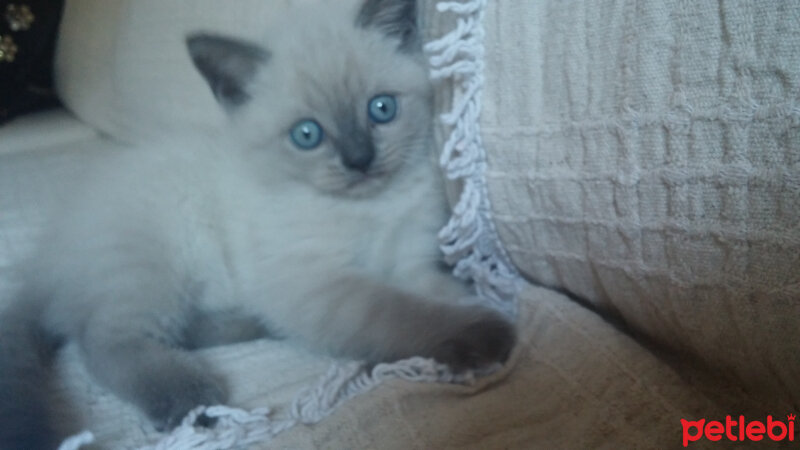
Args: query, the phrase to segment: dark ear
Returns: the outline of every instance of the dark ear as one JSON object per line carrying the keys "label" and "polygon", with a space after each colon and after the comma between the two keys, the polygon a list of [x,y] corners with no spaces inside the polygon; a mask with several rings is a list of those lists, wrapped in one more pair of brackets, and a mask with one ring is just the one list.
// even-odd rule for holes
{"label": "dark ear", "polygon": [[269,53],[256,45],[234,39],[206,33],[197,33],[188,36],[186,40],[188,51],[196,67],[209,84],[213,93],[220,104],[227,109],[231,109],[246,102],[249,98],[246,88],[258,70],[260,65],[268,61]]}
{"label": "dark ear", "polygon": [[419,48],[417,24],[417,0],[365,0],[357,18],[357,25],[367,28],[371,27],[376,28],[391,37],[399,39],[401,43],[400,49],[406,51],[412,51]]}

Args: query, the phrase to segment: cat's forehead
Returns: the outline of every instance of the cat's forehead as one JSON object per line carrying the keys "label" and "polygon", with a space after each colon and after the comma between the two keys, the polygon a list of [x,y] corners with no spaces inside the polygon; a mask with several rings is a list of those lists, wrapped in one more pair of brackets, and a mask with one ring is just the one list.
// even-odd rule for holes
{"label": "cat's forehead", "polygon": [[334,87],[353,89],[376,87],[382,83],[403,84],[414,81],[414,67],[409,67],[408,58],[398,52],[393,45],[377,33],[358,30],[326,34],[319,33],[319,40],[309,36],[293,41],[286,51],[279,54],[275,62],[284,66],[275,68],[278,70],[287,69],[284,73],[314,88],[328,89]]}
{"label": "cat's forehead", "polygon": [[418,62],[410,56],[398,50],[397,43],[387,38],[378,31],[357,27],[351,17],[342,17],[340,11],[332,14],[341,16],[336,21],[330,16],[320,18],[318,10],[296,27],[284,27],[266,43],[272,56],[261,78],[264,87],[278,94],[302,96],[302,100],[313,102],[322,102],[326,99],[336,99],[336,108],[341,108],[341,101],[346,98],[359,98],[384,91],[402,93],[422,89],[427,82],[425,71]]}

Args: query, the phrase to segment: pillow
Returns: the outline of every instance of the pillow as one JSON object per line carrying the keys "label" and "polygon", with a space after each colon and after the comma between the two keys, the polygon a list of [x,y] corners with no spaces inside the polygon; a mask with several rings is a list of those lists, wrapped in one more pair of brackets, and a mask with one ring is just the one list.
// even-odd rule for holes
{"label": "pillow", "polygon": [[[164,2],[160,0],[67,0],[65,7],[56,59],[56,79],[57,89],[66,106],[87,123],[117,139],[133,142],[152,136],[157,130],[191,127],[220,126],[225,118],[202,77],[198,74],[188,55],[185,45],[185,36],[193,31],[208,30],[254,40],[259,39],[271,22],[282,17],[282,10],[293,2],[331,1],[327,0],[236,0],[226,1],[223,7],[215,0],[185,0]],[[361,0],[333,0],[353,4]]]}
{"label": "pillow", "polygon": [[124,141],[137,142],[163,129],[219,125],[225,118],[209,91],[207,86],[190,61],[185,45],[185,36],[192,31],[209,30],[232,34],[246,38],[256,38],[287,2],[266,2],[255,0],[226,1],[224,7],[212,0],[179,1],[141,0],[68,0],[65,5],[56,60],[56,87],[65,105],[85,122],[113,137]]}
{"label": "pillow", "polygon": [[634,331],[682,353],[691,352],[722,372],[730,371],[750,387],[796,403],[800,400],[800,359],[796,355],[800,334],[800,30],[800,2],[743,2],[721,3],[670,1],[615,2],[608,0],[593,2],[550,0],[535,2],[487,2],[485,88],[481,128],[488,155],[487,181],[495,224],[510,256],[526,277],[540,284],[565,290],[626,322]]}
{"label": "pillow", "polygon": [[57,32],[63,0],[44,0],[10,1],[1,0],[0,5],[0,124],[5,122],[21,114],[57,105],[58,101],[52,91],[52,63]]}

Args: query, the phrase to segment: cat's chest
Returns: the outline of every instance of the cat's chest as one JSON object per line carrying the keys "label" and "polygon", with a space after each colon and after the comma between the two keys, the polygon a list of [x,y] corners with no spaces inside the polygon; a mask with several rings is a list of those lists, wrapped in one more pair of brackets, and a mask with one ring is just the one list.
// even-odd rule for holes
{"label": "cat's chest", "polygon": [[423,201],[417,202],[396,202],[386,207],[385,214],[370,216],[356,234],[351,236],[352,248],[350,249],[351,263],[358,270],[369,273],[381,278],[395,278],[407,273],[411,267],[417,267],[437,258],[438,250],[436,234],[443,223],[433,205]]}
{"label": "cat's chest", "polygon": [[259,208],[251,208],[228,238],[235,248],[231,254],[238,266],[235,272],[245,274],[244,280],[269,277],[269,273],[279,276],[287,272],[307,270],[311,273],[318,271],[354,270],[381,278],[391,278],[407,271],[409,266],[417,266],[423,262],[435,260],[438,254],[436,234],[443,223],[442,200],[433,192],[410,188],[368,200],[356,201],[317,196],[286,196],[270,199]]}

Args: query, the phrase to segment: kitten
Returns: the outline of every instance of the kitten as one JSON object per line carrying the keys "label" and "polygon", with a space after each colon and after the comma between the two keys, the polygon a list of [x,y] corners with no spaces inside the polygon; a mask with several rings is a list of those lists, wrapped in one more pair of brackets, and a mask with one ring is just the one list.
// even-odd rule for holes
{"label": "kitten", "polygon": [[366,0],[354,12],[335,2],[293,7],[285,29],[272,30],[263,45],[205,33],[191,34],[186,43],[192,60],[231,119],[228,133],[179,137],[106,157],[71,205],[66,205],[42,241],[41,250],[23,269],[26,284],[17,303],[6,311],[0,330],[0,447],[29,449],[53,447],[58,438],[57,424],[49,418],[44,391],[53,347],[63,339],[77,340],[90,373],[109,390],[140,407],[161,430],[173,427],[194,407],[226,402],[225,382],[190,349],[271,336],[292,339],[334,355],[380,363],[418,355],[434,358],[458,371],[505,361],[516,338],[513,326],[493,310],[456,303],[470,291],[441,268],[436,233],[447,219],[443,183],[433,159],[431,93],[416,27],[415,0]]}

